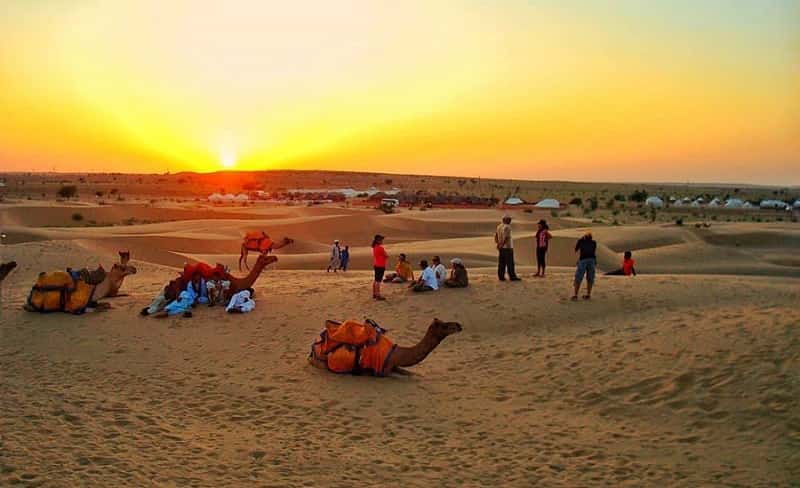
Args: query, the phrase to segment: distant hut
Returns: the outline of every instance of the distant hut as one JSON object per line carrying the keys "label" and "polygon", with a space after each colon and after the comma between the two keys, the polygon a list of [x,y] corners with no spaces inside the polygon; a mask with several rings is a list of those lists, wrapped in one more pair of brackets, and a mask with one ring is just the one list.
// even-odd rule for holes
{"label": "distant hut", "polygon": [[711,200],[708,204],[708,207],[719,207],[721,202],[720,201],[719,199],[715,197],[715,198]]}
{"label": "distant hut", "polygon": [[533,205],[538,208],[552,209],[556,209],[560,208],[560,203],[558,200],[551,198],[546,198]]}
{"label": "distant hut", "polygon": [[214,202],[214,203],[223,201],[224,199],[223,195],[219,193],[213,193],[207,198],[209,202]]}
{"label": "distant hut", "polygon": [[762,200],[760,204],[760,208],[771,209],[784,209],[789,206],[784,202],[780,200]]}
{"label": "distant hut", "polygon": [[504,204],[507,205],[520,205],[525,203],[523,200],[515,196],[513,196],[505,200]]}
{"label": "distant hut", "polygon": [[645,204],[650,207],[655,208],[661,208],[665,205],[663,201],[660,197],[656,196],[651,196],[646,199]]}
{"label": "distant hut", "polygon": [[744,204],[743,200],[736,198],[731,198],[726,201],[726,202],[724,206],[731,209],[736,208],[741,208]]}
{"label": "distant hut", "polygon": [[240,193],[234,197],[234,201],[240,202],[244,202],[249,200],[249,196],[248,195],[244,193]]}

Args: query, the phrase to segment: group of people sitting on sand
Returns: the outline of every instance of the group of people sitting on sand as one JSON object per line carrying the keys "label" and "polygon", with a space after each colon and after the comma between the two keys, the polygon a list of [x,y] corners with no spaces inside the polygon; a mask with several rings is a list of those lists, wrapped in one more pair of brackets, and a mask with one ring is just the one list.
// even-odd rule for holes
{"label": "group of people sitting on sand", "polygon": [[430,263],[425,258],[419,262],[419,276],[416,277],[405,253],[400,253],[393,273],[385,274],[388,261],[388,254],[383,246],[384,236],[377,234],[372,241],[374,277],[373,286],[373,300],[385,300],[380,291],[381,283],[408,283],[408,287],[415,292],[436,291],[443,287],[452,288],[463,288],[469,285],[467,270],[462,259],[456,257],[450,260],[451,267],[449,272],[438,256],[433,256]]}
{"label": "group of people sitting on sand", "polygon": [[165,318],[170,316],[181,315],[185,317],[191,317],[193,308],[199,305],[205,305],[209,307],[224,305],[227,313],[246,313],[251,311],[255,308],[254,291],[251,287],[231,293],[231,282],[228,268],[219,264],[215,268],[204,263],[186,264],[181,275],[167,284],[154,299],[149,306],[142,309],[140,314],[144,316],[152,315],[157,318]]}
{"label": "group of people sitting on sand", "polygon": [[342,246],[339,240],[334,240],[331,250],[327,272],[347,271],[349,264],[350,254],[348,245]]}

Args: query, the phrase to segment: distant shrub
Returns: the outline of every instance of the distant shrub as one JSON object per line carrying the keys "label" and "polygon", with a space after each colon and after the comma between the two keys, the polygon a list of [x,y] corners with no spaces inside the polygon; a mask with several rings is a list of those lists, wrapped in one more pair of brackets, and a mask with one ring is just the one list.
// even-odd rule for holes
{"label": "distant shrub", "polygon": [[112,189],[111,189],[109,193],[112,195],[116,194],[118,193],[118,189],[114,188]]}
{"label": "distant shrub", "polygon": [[590,197],[587,201],[589,205],[589,208],[593,211],[597,209],[599,204],[598,198],[595,195],[594,197]]}
{"label": "distant shrub", "polygon": [[555,210],[551,210],[550,215],[554,218],[558,217],[558,212]]}
{"label": "distant shrub", "polygon": [[712,215],[711,218],[711,220],[717,220],[718,218],[718,216],[716,215]]}
{"label": "distant shrub", "polygon": [[83,220],[84,218],[82,214],[77,212],[75,213],[73,213],[71,217],[73,221],[74,221],[78,222]]}
{"label": "distant shrub", "polygon": [[77,194],[77,186],[73,185],[63,185],[57,192],[58,196],[62,198],[69,199],[75,197]]}
{"label": "distant shrub", "polygon": [[677,217],[675,220],[675,224],[678,226],[683,226],[684,222],[683,217]]}
{"label": "distant shrub", "polygon": [[614,219],[612,223],[613,226],[619,226],[620,224],[617,219]]}
{"label": "distant shrub", "polygon": [[583,206],[583,202],[581,198],[579,197],[575,197],[569,201],[569,204],[572,205],[579,206],[579,207]]}
{"label": "distant shrub", "polygon": [[527,213],[532,213],[533,211],[532,209],[528,208],[524,209],[524,212]]}
{"label": "distant shrub", "polygon": [[626,201],[626,199],[625,195],[621,194],[615,194],[613,197],[614,202],[615,201],[624,202]]}
{"label": "distant shrub", "polygon": [[641,203],[645,202],[649,195],[648,194],[645,190],[636,190],[630,194],[629,199],[632,201]]}

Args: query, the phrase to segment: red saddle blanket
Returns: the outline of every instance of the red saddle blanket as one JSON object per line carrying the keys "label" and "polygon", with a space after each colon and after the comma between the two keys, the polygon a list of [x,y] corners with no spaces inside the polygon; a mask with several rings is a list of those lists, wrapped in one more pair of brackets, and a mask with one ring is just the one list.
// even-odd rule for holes
{"label": "red saddle blanket", "polygon": [[384,376],[391,373],[387,368],[388,360],[395,349],[395,344],[385,336],[385,330],[371,323],[363,324],[353,320],[348,320],[343,323],[328,320],[320,336],[311,347],[311,357],[325,362],[329,370],[336,373],[366,373],[378,376]]}

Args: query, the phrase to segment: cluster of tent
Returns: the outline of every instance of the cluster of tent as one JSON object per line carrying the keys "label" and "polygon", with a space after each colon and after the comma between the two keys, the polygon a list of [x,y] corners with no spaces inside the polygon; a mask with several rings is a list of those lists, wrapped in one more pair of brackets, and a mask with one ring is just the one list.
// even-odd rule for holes
{"label": "cluster of tent", "polygon": [[247,194],[241,193],[237,195],[229,194],[212,193],[208,198],[208,202],[244,202],[249,200],[249,196]]}
{"label": "cluster of tent", "polygon": [[348,198],[355,198],[361,195],[372,196],[379,193],[392,196],[398,194],[402,191],[397,188],[393,188],[390,190],[381,190],[373,186],[365,190],[359,190],[351,188],[333,189],[290,189],[286,193],[295,194],[340,194]]}
{"label": "cluster of tent", "polygon": [[[550,198],[546,198],[541,200],[534,205],[534,207],[548,209],[556,209],[560,208],[560,203],[558,200]],[[512,196],[504,201],[504,205],[519,205],[527,203],[516,196]]]}
{"label": "cluster of tent", "polygon": [[[696,208],[702,207],[715,208],[725,208],[732,209],[741,208],[748,209],[757,208],[757,206],[747,201],[737,198],[730,198],[724,201],[716,197],[706,203],[703,197],[699,197],[693,200],[687,197],[682,198],[670,197],[669,200],[671,206],[676,207],[686,206]],[[762,200],[758,206],[763,209],[789,209],[793,206],[796,209],[800,208],[800,200],[795,201],[793,205],[787,203],[780,200]],[[645,204],[655,208],[660,208],[665,205],[664,201],[660,198],[656,196],[647,197]]]}

